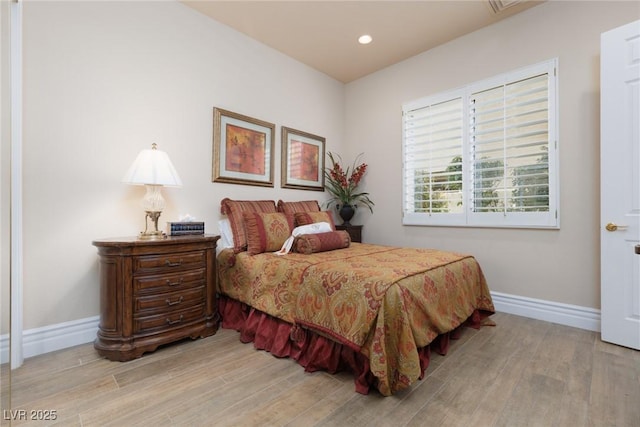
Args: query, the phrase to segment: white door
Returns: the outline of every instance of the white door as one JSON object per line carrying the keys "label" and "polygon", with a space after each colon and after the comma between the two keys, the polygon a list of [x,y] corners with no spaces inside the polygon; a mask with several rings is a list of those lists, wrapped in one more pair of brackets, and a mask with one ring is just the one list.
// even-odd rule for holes
{"label": "white door", "polygon": [[601,231],[601,340],[640,350],[640,254],[636,254],[636,246],[640,244],[640,20],[602,34],[601,42]]}

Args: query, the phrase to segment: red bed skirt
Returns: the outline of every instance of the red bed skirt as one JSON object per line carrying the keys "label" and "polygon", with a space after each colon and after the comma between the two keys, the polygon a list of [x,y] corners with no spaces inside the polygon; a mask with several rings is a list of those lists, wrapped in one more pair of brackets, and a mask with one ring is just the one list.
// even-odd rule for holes
{"label": "red bed skirt", "polygon": [[[234,299],[219,294],[218,299],[219,312],[221,316],[221,327],[240,331],[240,341],[244,343],[252,343],[257,350],[265,350],[277,357],[289,357],[295,360],[309,372],[321,370],[331,373],[345,371],[352,372],[355,377],[355,391],[367,395],[371,387],[377,390],[377,378],[370,372],[368,358],[348,347],[308,330],[271,316]],[[421,380],[429,364],[431,349],[442,355],[447,353],[451,339],[457,339],[461,332],[462,326],[453,331],[439,336],[427,346],[420,349],[421,373]],[[483,318],[477,310],[463,325],[479,328]]]}

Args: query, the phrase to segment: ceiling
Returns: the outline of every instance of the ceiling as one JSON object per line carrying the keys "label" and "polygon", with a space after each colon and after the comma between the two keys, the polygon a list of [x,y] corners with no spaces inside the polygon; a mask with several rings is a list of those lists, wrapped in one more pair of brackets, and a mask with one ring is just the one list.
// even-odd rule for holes
{"label": "ceiling", "polygon": [[[256,1],[180,0],[186,5],[342,82],[347,83],[354,80],[508,17],[541,3],[541,1],[499,0],[397,1],[318,1],[308,0],[286,1]],[[367,45],[361,45],[356,41],[363,33],[373,36],[373,41]]]}

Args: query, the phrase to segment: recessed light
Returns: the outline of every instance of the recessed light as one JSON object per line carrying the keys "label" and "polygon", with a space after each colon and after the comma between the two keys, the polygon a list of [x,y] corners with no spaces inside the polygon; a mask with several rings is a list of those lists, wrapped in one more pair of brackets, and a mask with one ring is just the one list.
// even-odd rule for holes
{"label": "recessed light", "polygon": [[358,42],[361,44],[367,44],[371,43],[372,39],[373,38],[369,35],[365,34],[366,35],[363,35],[358,38]]}

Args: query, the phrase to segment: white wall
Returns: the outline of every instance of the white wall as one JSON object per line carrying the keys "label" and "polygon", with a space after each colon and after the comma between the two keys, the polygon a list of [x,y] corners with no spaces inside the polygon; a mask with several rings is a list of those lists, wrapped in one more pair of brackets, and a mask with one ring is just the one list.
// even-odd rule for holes
{"label": "white wall", "polygon": [[[163,224],[187,212],[206,222],[207,232],[216,233],[220,201],[223,197],[298,200],[311,198],[325,200],[321,192],[280,189],[280,126],[287,126],[326,137],[328,150],[341,150],[344,127],[344,85],[175,2],[58,2],[24,2],[24,328],[30,329],[98,315],[99,307],[97,250],[90,243],[97,238],[135,235],[144,228],[143,212],[138,203],[145,189],[121,184],[121,178],[139,151],[154,142],[169,154],[182,179],[184,188],[163,190],[168,205],[160,220]],[[212,108],[216,106],[277,124],[274,172],[275,188],[212,183]]]}
{"label": "white wall", "polygon": [[[600,308],[599,232],[600,228],[599,207],[599,59],[600,33],[640,18],[640,8],[636,2],[546,2],[515,16],[431,50],[347,85],[346,92],[346,142],[351,153],[365,152],[370,168],[365,187],[377,205],[373,215],[360,214],[365,225],[364,238],[368,242],[424,247],[433,247],[475,254],[482,265],[490,287],[494,291],[592,308]],[[401,107],[403,103],[555,57],[559,58],[560,165],[561,229],[557,231],[401,226]]]}

